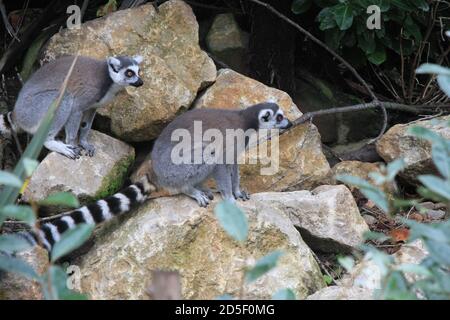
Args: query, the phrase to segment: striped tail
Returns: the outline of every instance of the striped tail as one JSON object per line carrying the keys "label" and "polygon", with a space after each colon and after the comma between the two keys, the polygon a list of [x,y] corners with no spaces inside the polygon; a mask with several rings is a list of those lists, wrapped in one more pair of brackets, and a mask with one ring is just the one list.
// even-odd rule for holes
{"label": "striped tail", "polygon": [[19,235],[23,237],[33,245],[41,244],[44,248],[50,252],[54,244],[60,240],[61,234],[67,230],[74,228],[78,224],[84,223],[93,224],[99,224],[121,214],[129,212],[138,204],[144,202],[155,189],[146,176],[138,182],[130,185],[121,191],[104,199],[99,200],[95,202],[75,210],[64,213],[59,217],[46,223],[42,224],[38,232],[20,232]]}

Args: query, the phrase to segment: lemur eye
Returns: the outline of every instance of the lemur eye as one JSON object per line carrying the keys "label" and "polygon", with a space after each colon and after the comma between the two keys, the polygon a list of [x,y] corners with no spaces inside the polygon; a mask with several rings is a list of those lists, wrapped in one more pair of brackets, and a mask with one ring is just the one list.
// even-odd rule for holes
{"label": "lemur eye", "polygon": [[281,122],[284,118],[282,114],[278,114],[276,118],[277,122]]}
{"label": "lemur eye", "polygon": [[127,77],[132,77],[136,74],[131,70],[127,70],[125,74],[126,74]]}
{"label": "lemur eye", "polygon": [[261,118],[265,121],[263,122],[268,122],[269,121],[270,113],[271,112],[268,112]]}

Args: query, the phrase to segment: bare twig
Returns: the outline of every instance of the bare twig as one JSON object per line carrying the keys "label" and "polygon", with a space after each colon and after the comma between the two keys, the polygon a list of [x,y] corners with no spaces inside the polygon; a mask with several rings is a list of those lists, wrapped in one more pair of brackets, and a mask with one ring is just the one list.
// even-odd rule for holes
{"label": "bare twig", "polygon": [[20,42],[20,40],[17,36],[16,31],[15,33],[14,29],[9,22],[5,6],[4,5],[3,0],[0,0],[0,10],[3,21],[6,29],[11,36],[12,37],[17,41]]}
{"label": "bare twig", "polygon": [[351,112],[364,110],[376,108],[381,105],[385,109],[389,109],[401,111],[410,113],[415,114],[419,114],[423,112],[430,112],[434,111],[439,108],[450,108],[450,104],[432,106],[424,105],[420,105],[414,106],[395,103],[389,102],[384,102],[379,101],[373,102],[360,104],[349,106],[320,110],[303,114],[302,116],[293,121],[293,126],[296,126],[305,122],[316,116],[321,116],[321,115],[341,113]]}

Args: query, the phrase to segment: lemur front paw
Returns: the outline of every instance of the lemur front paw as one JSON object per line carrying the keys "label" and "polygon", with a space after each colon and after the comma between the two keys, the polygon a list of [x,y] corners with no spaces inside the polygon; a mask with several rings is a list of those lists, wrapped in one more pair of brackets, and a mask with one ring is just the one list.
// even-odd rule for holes
{"label": "lemur front paw", "polygon": [[86,142],[80,142],[80,145],[82,149],[86,151],[86,155],[88,155],[90,157],[94,156],[95,152],[95,146]]}
{"label": "lemur front paw", "polygon": [[242,190],[237,190],[233,192],[233,194],[236,200],[237,199],[242,199],[244,201],[249,200],[250,198],[249,194],[246,191]]}

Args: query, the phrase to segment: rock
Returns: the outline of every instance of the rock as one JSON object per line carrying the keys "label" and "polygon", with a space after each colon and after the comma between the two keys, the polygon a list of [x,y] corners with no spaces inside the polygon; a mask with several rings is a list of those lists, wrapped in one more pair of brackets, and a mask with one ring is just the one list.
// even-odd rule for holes
{"label": "rock", "polygon": [[39,165],[33,174],[29,183],[22,197],[24,201],[29,201],[32,199],[36,201],[42,200],[51,194],[58,192],[71,192],[83,203],[102,198],[115,192],[121,187],[125,179],[128,169],[133,162],[135,157],[134,148],[125,143],[94,130],[90,130],[90,141],[96,148],[95,156],[91,157],[83,155],[79,159],[73,160],[54,152],[49,153]]}
{"label": "rock", "polygon": [[329,286],[320,290],[312,295],[308,296],[306,300],[373,300],[372,291],[363,288],[355,287]]}
{"label": "rock", "polygon": [[[44,298],[40,284],[17,274],[0,272],[0,300],[41,300]],[[18,253],[17,257],[32,267],[38,274],[42,274],[49,266],[49,259],[47,251],[40,247],[36,246],[28,250]]]}
{"label": "rock", "polygon": [[210,53],[212,54],[222,62],[226,64],[231,68],[241,73],[245,73],[246,69],[246,61],[245,63],[248,41],[248,34],[241,31],[233,15],[234,14],[219,14],[214,19],[210,29],[206,37],[206,44]]}
{"label": "rock", "polygon": [[310,191],[300,191],[280,193],[265,193],[252,195],[252,199],[263,202],[268,202],[270,206],[288,214],[288,216],[295,226],[299,228],[303,238],[308,245],[314,250],[320,250],[324,252],[347,252],[359,245],[364,241],[363,233],[370,230],[360,214],[357,206],[350,191],[343,185],[334,186],[324,185]]}
{"label": "rock", "polygon": [[370,226],[375,224],[379,221],[376,218],[370,215],[363,215],[363,218],[368,225]]}
{"label": "rock", "polygon": [[283,110],[287,118],[293,120],[301,116],[302,114],[287,93],[277,89],[269,87],[251,78],[242,75],[230,69],[220,69],[217,74],[216,82],[205,91],[199,98],[194,105],[195,108],[209,108],[232,109],[243,109],[253,104],[270,101],[276,102]]}
{"label": "rock", "polygon": [[64,29],[50,39],[43,60],[51,60],[66,54],[74,54],[79,50],[80,54],[101,59],[114,55],[141,55],[145,58],[141,66],[141,75],[145,84],[139,88],[128,87],[107,107],[98,112],[111,120],[111,130],[118,137],[127,141],[144,141],[156,138],[164,126],[168,123],[180,112],[188,108],[196,96],[198,90],[215,80],[216,72],[214,63],[200,48],[198,42],[198,24],[191,8],[181,0],[170,0],[160,5],[158,13],[151,3],[134,8],[118,11],[101,18],[84,23],[79,29]]}
{"label": "rock", "polygon": [[324,283],[320,270],[310,250],[292,224],[278,208],[272,208],[264,195],[260,198],[256,195],[254,200],[238,203],[246,213],[249,220],[249,240],[241,246],[230,238],[219,226],[213,212],[217,200],[207,209],[199,207],[192,199],[182,196],[155,199],[147,202],[115,231],[101,236],[92,249],[80,262],[82,292],[87,294],[93,299],[147,299],[145,291],[151,284],[152,270],[166,270],[177,271],[181,274],[182,294],[184,299],[213,299],[225,293],[238,296],[242,274],[241,268],[249,261],[253,261],[277,249],[285,251],[276,268],[253,283],[245,285],[245,299],[270,299],[271,295],[281,288],[291,287],[298,298],[303,298],[323,287]]}
{"label": "rock", "polygon": [[[372,291],[381,288],[380,283],[383,276],[380,268],[373,260],[369,260],[366,254],[366,256],[360,263],[355,266],[349,275],[344,276],[340,283],[342,285],[350,287],[358,287],[367,289]],[[420,264],[422,260],[426,258],[428,252],[422,241],[418,240],[402,246],[400,250],[393,254],[394,260],[396,265],[405,264]],[[418,277],[407,272],[406,278],[411,281]]]}
{"label": "rock", "polygon": [[444,218],[446,214],[446,212],[442,210],[427,210],[426,213],[429,219],[436,220],[440,220]]}
{"label": "rock", "polygon": [[376,144],[378,153],[387,163],[402,157],[405,161],[406,165],[406,169],[398,174],[412,184],[417,183],[417,176],[424,174],[434,174],[436,173],[431,156],[431,145],[428,141],[414,137],[406,132],[411,126],[419,126],[427,128],[441,135],[446,139],[450,139],[450,129],[447,124],[450,116],[446,116],[435,119],[420,121],[409,124],[402,124],[396,125],[389,129],[380,140]]}
{"label": "rock", "polygon": [[[350,175],[358,177],[368,181],[373,184],[375,184],[373,179],[368,176],[372,172],[383,174],[380,167],[381,163],[372,163],[356,161],[342,161],[334,166],[331,170],[332,180],[333,183],[339,183],[334,179],[338,175]],[[393,194],[396,188],[395,182],[380,188],[385,192]]]}
{"label": "rock", "polygon": [[[271,165],[245,163],[241,167],[241,184],[251,193],[266,191],[287,191],[312,188],[318,185],[328,175],[330,168],[322,151],[320,138],[316,126],[305,124],[294,128],[287,133],[280,136],[279,141],[279,156],[272,157],[271,163],[274,167],[275,174],[261,175],[261,169]],[[280,90],[268,87],[259,82],[228,69],[220,69],[215,84],[208,88],[195,104],[195,108],[212,108],[235,109],[244,108],[257,103],[268,101],[273,101],[279,104],[288,119],[293,120],[299,117],[301,113],[288,95]],[[265,142],[260,143],[260,150],[271,150],[272,142]],[[255,147],[249,153],[255,152]]]}

